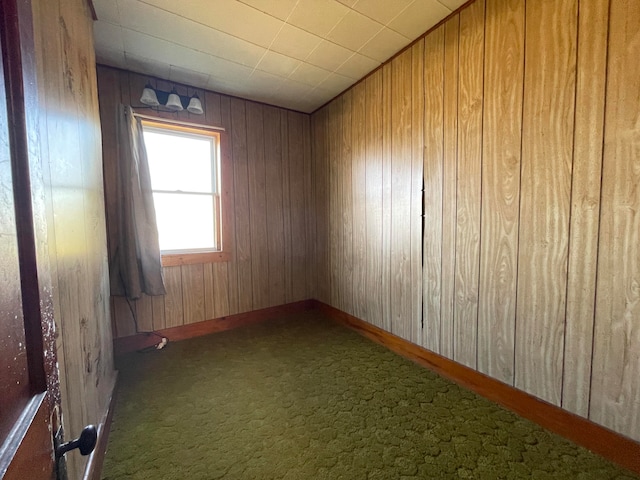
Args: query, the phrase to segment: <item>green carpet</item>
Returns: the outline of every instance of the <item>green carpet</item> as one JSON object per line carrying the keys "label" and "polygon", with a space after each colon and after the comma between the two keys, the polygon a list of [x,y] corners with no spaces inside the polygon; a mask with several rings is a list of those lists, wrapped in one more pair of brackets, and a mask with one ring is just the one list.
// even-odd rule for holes
{"label": "green carpet", "polygon": [[422,368],[351,331],[326,320],[317,313],[310,312],[214,335],[170,344],[165,350],[148,354],[134,353],[120,360],[119,390],[102,479],[332,479],[356,480],[395,479],[636,479],[634,475]]}

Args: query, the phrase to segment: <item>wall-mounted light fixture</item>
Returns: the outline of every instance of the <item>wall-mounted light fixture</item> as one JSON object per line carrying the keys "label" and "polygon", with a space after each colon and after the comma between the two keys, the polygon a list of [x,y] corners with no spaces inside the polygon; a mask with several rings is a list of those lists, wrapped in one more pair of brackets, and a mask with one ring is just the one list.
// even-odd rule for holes
{"label": "wall-mounted light fixture", "polygon": [[196,93],[192,97],[179,95],[174,87],[171,92],[154,89],[150,83],[147,83],[143,90],[140,102],[145,105],[152,107],[164,106],[167,110],[176,112],[181,111],[186,108],[191,113],[200,115],[204,113],[203,104]]}

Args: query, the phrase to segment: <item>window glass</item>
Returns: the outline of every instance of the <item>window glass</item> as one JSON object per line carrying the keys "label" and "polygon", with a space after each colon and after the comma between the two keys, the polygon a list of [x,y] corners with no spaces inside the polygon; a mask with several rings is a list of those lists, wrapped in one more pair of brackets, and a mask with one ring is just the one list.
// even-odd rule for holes
{"label": "window glass", "polygon": [[182,135],[176,132],[165,132],[145,127],[144,132],[145,144],[148,156],[153,190],[196,192],[211,192],[213,184],[212,166],[213,138]]}
{"label": "window glass", "polygon": [[161,250],[180,250],[212,248],[215,244],[214,231],[214,203],[210,195],[159,193],[155,192],[154,198]]}
{"label": "window glass", "polygon": [[160,248],[163,253],[179,253],[193,251],[221,251],[221,214],[219,196],[217,190],[219,171],[218,146],[219,138],[218,134],[203,130],[154,122],[143,122],[144,139],[148,157],[159,238]]}

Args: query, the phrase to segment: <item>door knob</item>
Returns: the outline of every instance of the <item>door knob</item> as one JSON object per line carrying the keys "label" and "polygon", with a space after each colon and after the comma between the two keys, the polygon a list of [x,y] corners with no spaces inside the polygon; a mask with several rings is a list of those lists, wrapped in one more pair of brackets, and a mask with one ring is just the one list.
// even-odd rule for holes
{"label": "door knob", "polygon": [[78,448],[83,456],[89,455],[95,448],[97,441],[97,431],[96,427],[92,425],[87,425],[82,431],[79,438],[61,445],[56,448],[56,458],[60,458],[69,451]]}

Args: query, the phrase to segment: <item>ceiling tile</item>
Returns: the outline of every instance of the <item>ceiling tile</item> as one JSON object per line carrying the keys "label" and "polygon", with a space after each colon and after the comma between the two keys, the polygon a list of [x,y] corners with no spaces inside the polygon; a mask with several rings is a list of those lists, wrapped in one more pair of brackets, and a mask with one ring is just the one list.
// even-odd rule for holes
{"label": "ceiling tile", "polygon": [[382,62],[387,60],[394,54],[410,43],[410,39],[407,38],[388,28],[385,28],[377,34],[359,50],[359,53]]}
{"label": "ceiling tile", "polygon": [[292,11],[298,0],[279,0],[275,1],[271,0],[239,0],[239,1],[270,15],[285,21]]}
{"label": "ceiling tile", "polygon": [[170,68],[170,72],[169,79],[173,82],[196,86],[202,86],[207,84],[210,76],[211,75],[183,68],[172,65]]}
{"label": "ceiling tile", "polygon": [[363,14],[385,25],[390,21],[410,4],[412,0],[360,0],[355,5],[353,8]]}
{"label": "ceiling tile", "polygon": [[263,47],[269,46],[282,26],[282,21],[245,4],[235,1],[216,1],[213,8],[211,0],[192,0],[188,2],[180,2],[173,0],[144,0],[145,3],[159,7],[169,12],[175,13],[207,26],[238,37]]}
{"label": "ceiling tile", "polygon": [[355,83],[353,79],[337,74],[333,73],[319,85],[319,89],[327,91],[335,95],[343,91],[354,83]]}
{"label": "ceiling tile", "polygon": [[336,73],[358,80],[379,66],[382,63],[360,54],[355,53],[336,70]]}
{"label": "ceiling tile", "polygon": [[277,90],[285,79],[284,77],[283,77],[266,72],[255,70],[245,83],[263,96]]}
{"label": "ceiling tile", "polygon": [[124,47],[122,29],[121,27],[107,22],[98,21],[94,23],[93,34],[96,45],[103,48],[107,48],[124,52]]}
{"label": "ceiling tile", "polygon": [[346,60],[351,56],[353,52],[345,48],[325,40],[321,42],[315,50],[306,58],[306,62],[310,63],[328,70],[333,71],[341,65]]}
{"label": "ceiling tile", "polygon": [[291,74],[289,78],[312,86],[316,86],[329,76],[332,72],[307,63],[301,63],[301,65]]}
{"label": "ceiling tile", "polygon": [[96,63],[122,68],[127,68],[127,64],[124,52],[121,50],[114,50],[106,48],[100,48],[96,50]]}
{"label": "ceiling tile", "polygon": [[282,29],[277,36],[272,45],[271,49],[285,55],[296,58],[300,60],[304,60],[320,43],[322,39],[315,35],[292,25],[284,24]]}
{"label": "ceiling tile", "polygon": [[120,22],[120,17],[117,2],[115,1],[101,1],[99,2],[94,2],[94,6],[98,20],[99,21],[104,21],[117,24]]}
{"label": "ceiling tile", "polygon": [[127,53],[126,56],[127,69],[141,73],[145,73],[149,75],[165,79],[169,78],[171,66],[167,64],[160,64],[159,62],[150,60],[146,58],[140,57],[131,53]]}
{"label": "ceiling tile", "polygon": [[349,12],[349,8],[334,0],[299,0],[298,4],[288,19],[288,23],[292,24],[317,35],[324,36]]}
{"label": "ceiling tile", "polygon": [[356,51],[360,48],[377,33],[383,28],[383,25],[355,11],[351,10],[345,15],[335,27],[331,30],[327,36],[328,39],[351,50]]}
{"label": "ceiling tile", "polygon": [[444,5],[452,11],[457,9],[467,2],[469,0],[437,0]]}
{"label": "ceiling tile", "polygon": [[419,37],[436,24],[443,18],[447,16],[452,11],[435,0],[415,0],[411,5],[404,10],[388,24],[388,27],[411,39]]}
{"label": "ceiling tile", "polygon": [[288,77],[302,62],[294,58],[289,57],[273,51],[267,51],[259,63],[256,68],[260,70],[275,74],[284,77]]}
{"label": "ceiling tile", "polygon": [[160,38],[195,50],[225,58],[229,58],[238,63],[254,67],[267,50],[261,47],[228,34],[208,27],[183,17],[135,0],[119,0],[120,6],[127,14],[121,25],[133,30]]}
{"label": "ceiling tile", "polygon": [[351,8],[356,4],[358,0],[336,0],[343,4]]}

